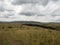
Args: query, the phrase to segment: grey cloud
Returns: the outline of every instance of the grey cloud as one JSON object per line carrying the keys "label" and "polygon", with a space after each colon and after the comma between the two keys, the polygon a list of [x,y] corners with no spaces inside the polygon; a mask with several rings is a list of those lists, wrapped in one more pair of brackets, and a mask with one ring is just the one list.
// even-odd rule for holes
{"label": "grey cloud", "polygon": [[5,9],[7,10],[5,11],[13,12],[14,10]]}
{"label": "grey cloud", "polygon": [[14,0],[12,3],[12,4],[17,5],[25,4],[30,3],[34,4],[38,3],[44,5],[45,5],[50,1],[48,0]]}
{"label": "grey cloud", "polygon": [[24,15],[29,16],[35,15],[35,13],[29,12],[24,12],[20,13],[20,15]]}
{"label": "grey cloud", "polygon": [[1,4],[0,5],[0,12],[4,12],[5,10],[4,6]]}
{"label": "grey cloud", "polygon": [[14,16],[15,14],[13,10],[6,10],[2,13],[4,13],[2,17],[3,18],[9,18],[10,16]]}
{"label": "grey cloud", "polygon": [[4,3],[3,5],[4,1],[5,0],[0,0],[0,12],[4,12],[5,8],[4,10]]}
{"label": "grey cloud", "polygon": [[60,8],[58,8],[58,9],[54,11],[51,15],[54,16],[60,16]]}
{"label": "grey cloud", "polygon": [[59,22],[60,22],[60,19],[58,19],[54,21]]}
{"label": "grey cloud", "polygon": [[5,0],[0,0],[0,1],[4,1]]}
{"label": "grey cloud", "polygon": [[10,18],[8,17],[15,15],[11,13],[7,13],[9,14],[4,14],[3,18]]}
{"label": "grey cloud", "polygon": [[22,7],[24,7],[22,12],[19,13],[19,15],[31,16],[36,15],[41,16],[45,16],[45,15],[40,13],[39,6],[37,5],[27,5],[27,4]]}
{"label": "grey cloud", "polygon": [[18,14],[21,14],[19,15],[31,16],[36,15],[41,16],[45,16],[45,15],[38,13],[40,14],[33,12],[23,12]]}
{"label": "grey cloud", "polygon": [[0,7],[0,12],[4,12],[4,8],[2,7]]}
{"label": "grey cloud", "polygon": [[55,1],[59,1],[57,0],[52,0]]}
{"label": "grey cloud", "polygon": [[9,18],[9,16],[5,16],[7,15],[3,16],[3,18]]}

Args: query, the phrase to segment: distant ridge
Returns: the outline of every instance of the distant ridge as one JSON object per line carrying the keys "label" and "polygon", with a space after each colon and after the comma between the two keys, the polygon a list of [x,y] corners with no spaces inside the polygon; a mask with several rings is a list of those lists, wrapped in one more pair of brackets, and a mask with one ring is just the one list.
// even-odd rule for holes
{"label": "distant ridge", "polygon": [[10,24],[8,23],[14,24],[12,23],[17,24],[15,23],[20,24],[30,26],[35,26],[45,28],[49,29],[58,30],[60,31],[60,23],[52,23],[54,22],[49,23],[45,23],[32,21],[15,21],[11,22],[0,22],[0,24]]}

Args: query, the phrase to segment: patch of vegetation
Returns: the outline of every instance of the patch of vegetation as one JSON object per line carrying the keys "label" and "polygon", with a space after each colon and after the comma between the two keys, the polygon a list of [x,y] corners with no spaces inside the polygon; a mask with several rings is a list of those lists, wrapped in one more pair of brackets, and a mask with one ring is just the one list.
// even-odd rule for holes
{"label": "patch of vegetation", "polygon": [[[30,24],[26,25],[28,24],[15,23],[0,23],[0,45],[60,45],[60,31],[58,29],[59,26],[60,27],[58,24],[43,24],[35,25],[33,24],[34,25]],[[55,26],[56,26],[56,27],[55,28]],[[50,29],[50,27],[51,27],[51,28]],[[55,29],[52,29],[53,28]],[[57,29],[56,30],[56,28],[57,28]],[[60,29],[60,28],[59,28],[59,29]]]}

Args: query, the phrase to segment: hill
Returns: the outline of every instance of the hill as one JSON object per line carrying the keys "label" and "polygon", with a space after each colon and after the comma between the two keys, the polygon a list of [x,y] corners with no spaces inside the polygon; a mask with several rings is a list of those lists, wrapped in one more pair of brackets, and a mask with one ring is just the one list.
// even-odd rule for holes
{"label": "hill", "polygon": [[0,45],[60,45],[60,23],[44,23],[38,22],[34,22],[30,21],[32,22],[26,21],[21,21],[19,22],[0,22]]}
{"label": "hill", "polygon": [[[46,29],[52,29],[52,30],[60,30],[60,23],[42,23],[42,22],[33,22],[33,21],[0,22],[0,24],[1,26],[4,25],[5,27],[10,25],[10,26],[14,26],[17,25],[17,26],[22,25],[22,26],[25,25],[25,26],[33,26],[33,27],[36,26],[36,27],[46,28]],[[11,24],[11,25],[10,24]]]}

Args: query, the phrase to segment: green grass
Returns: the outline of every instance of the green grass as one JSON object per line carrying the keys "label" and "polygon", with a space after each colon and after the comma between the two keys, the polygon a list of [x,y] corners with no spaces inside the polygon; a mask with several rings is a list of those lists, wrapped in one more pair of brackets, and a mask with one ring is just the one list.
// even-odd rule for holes
{"label": "green grass", "polygon": [[47,29],[40,27],[32,26],[28,26],[20,24],[9,24],[11,25],[7,24],[0,24],[0,45],[60,45],[60,31],[57,30]]}

